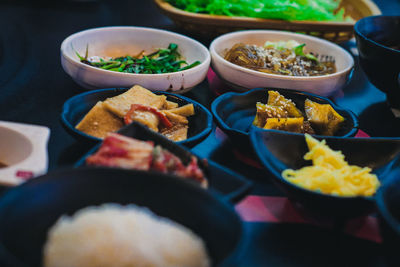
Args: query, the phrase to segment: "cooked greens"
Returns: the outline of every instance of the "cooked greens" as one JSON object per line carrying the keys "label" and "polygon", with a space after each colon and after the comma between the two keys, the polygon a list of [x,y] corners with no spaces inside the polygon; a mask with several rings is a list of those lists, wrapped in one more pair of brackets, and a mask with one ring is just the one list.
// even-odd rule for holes
{"label": "cooked greens", "polygon": [[210,14],[214,15],[237,16],[271,19],[294,20],[328,21],[339,21],[352,20],[344,16],[344,9],[339,7],[341,1],[337,0],[165,0],[177,8],[190,12]]}
{"label": "cooked greens", "polygon": [[99,61],[93,61],[88,59],[88,47],[86,48],[86,52],[83,58],[77,51],[76,54],[79,58],[81,62],[91,66],[107,70],[120,72],[142,74],[158,74],[175,72],[189,69],[200,64],[200,62],[196,61],[190,65],[183,59],[178,51],[178,44],[170,43],[167,49],[160,49],[146,56],[143,51],[135,56],[123,56],[106,60],[100,57]]}

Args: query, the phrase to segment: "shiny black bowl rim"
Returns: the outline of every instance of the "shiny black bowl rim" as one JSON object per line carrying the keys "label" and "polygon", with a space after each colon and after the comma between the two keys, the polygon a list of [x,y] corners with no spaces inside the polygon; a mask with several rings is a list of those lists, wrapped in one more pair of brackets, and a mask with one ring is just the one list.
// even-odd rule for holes
{"label": "shiny black bowl rim", "polygon": [[390,50],[391,51],[396,53],[400,53],[400,50],[397,50],[387,46],[381,44],[377,42],[372,39],[368,38],[359,28],[361,23],[366,23],[369,21],[371,21],[377,19],[388,19],[395,18],[400,19],[400,16],[386,16],[379,15],[375,16],[371,16],[362,18],[356,22],[354,26],[354,30],[355,34],[359,36],[361,38],[379,47]]}

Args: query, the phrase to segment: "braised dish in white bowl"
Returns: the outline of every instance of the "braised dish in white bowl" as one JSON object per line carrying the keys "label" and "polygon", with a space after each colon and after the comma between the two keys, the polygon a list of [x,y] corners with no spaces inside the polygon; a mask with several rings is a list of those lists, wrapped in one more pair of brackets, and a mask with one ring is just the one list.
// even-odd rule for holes
{"label": "braised dish in white bowl", "polygon": [[210,48],[213,69],[222,80],[240,91],[246,91],[250,88],[263,87],[285,88],[305,91],[319,95],[326,96],[332,95],[336,91],[344,87],[350,79],[354,63],[352,56],[346,50],[331,42],[302,34],[279,31],[261,30],[253,30],[251,31],[240,31],[223,35],[217,38],[211,43]]}

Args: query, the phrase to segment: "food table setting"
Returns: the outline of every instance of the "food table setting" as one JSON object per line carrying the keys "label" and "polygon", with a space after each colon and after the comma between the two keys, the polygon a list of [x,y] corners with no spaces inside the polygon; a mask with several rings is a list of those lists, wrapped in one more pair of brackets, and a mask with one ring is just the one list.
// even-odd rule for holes
{"label": "food table setting", "polygon": [[[66,266],[56,264],[66,260],[48,252],[45,260],[42,259],[47,233],[62,214],[72,215],[82,208],[111,202],[136,205],[132,210],[132,217],[138,206],[145,206],[157,215],[179,222],[203,238],[211,262],[171,265],[177,266],[397,266],[398,259],[389,252],[398,242],[387,212],[385,193],[391,193],[394,200],[400,189],[397,177],[400,129],[398,92],[400,80],[398,67],[399,47],[388,48],[372,42],[375,47],[368,46],[371,37],[363,32],[378,29],[372,36],[393,32],[392,40],[399,42],[395,26],[377,21],[360,20],[354,28],[356,37],[351,36],[355,21],[314,26],[319,22],[290,22],[275,18],[263,20],[192,13],[176,8],[162,0],[132,1],[5,1],[0,4],[0,89],[1,162],[9,166],[1,168],[2,195],[0,199],[0,266]],[[370,167],[380,182],[372,174],[366,178],[372,186],[359,197],[346,195],[346,190],[324,193],[322,184],[314,192],[290,181],[297,174],[286,169],[298,169],[310,163],[302,158],[308,151],[311,160],[314,146],[334,157],[329,148],[341,151],[351,166]],[[261,70],[256,66],[245,67],[234,60],[253,53],[269,53],[293,53],[310,64],[326,63],[324,76],[299,77],[285,69]],[[354,2],[353,11],[359,18],[374,15],[396,16],[399,30],[400,1],[382,0],[374,3],[368,1],[343,1],[347,7]],[[116,166],[110,156],[121,157],[120,142],[127,143],[135,155],[152,151],[146,172],[141,164],[135,171],[86,165]],[[139,57],[136,66],[144,66],[151,61],[170,60],[166,64],[172,68],[158,74],[140,73],[139,67],[128,72],[128,65]],[[331,114],[328,126],[314,123],[319,106]],[[118,219],[122,206],[102,206]],[[167,174],[162,174],[166,157],[175,164]],[[92,125],[93,120],[108,126],[105,130]],[[193,177],[195,185],[175,176]],[[264,115],[268,108],[280,116]],[[384,60],[387,65],[383,68],[374,60]],[[302,134],[289,132],[297,127]],[[332,62],[337,63],[333,70],[328,69]],[[334,159],[347,169],[347,163]],[[123,102],[129,98],[134,99],[132,104]],[[146,100],[160,104],[145,105]],[[316,141],[326,139],[326,145]]]}

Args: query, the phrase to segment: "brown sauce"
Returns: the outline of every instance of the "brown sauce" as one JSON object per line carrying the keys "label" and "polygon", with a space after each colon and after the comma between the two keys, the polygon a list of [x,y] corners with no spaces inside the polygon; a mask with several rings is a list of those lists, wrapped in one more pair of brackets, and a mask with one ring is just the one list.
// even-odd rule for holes
{"label": "brown sauce", "polygon": [[330,60],[325,62],[310,59],[305,56],[297,56],[294,51],[290,49],[285,49],[265,48],[253,45],[248,45],[239,43],[235,45],[226,53],[224,58],[234,64],[261,72],[281,75],[296,76],[317,76],[330,74],[336,72],[335,61],[328,56],[325,57]]}

